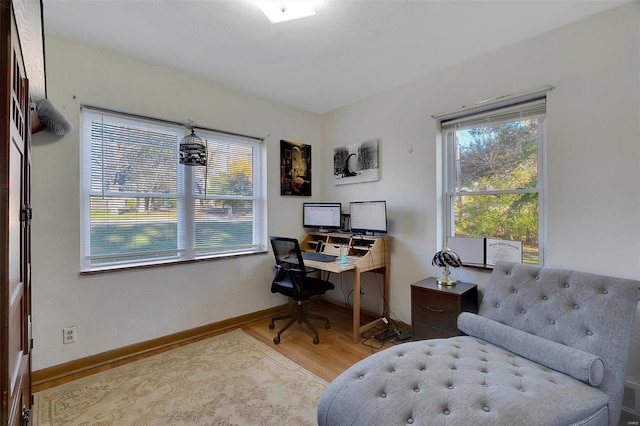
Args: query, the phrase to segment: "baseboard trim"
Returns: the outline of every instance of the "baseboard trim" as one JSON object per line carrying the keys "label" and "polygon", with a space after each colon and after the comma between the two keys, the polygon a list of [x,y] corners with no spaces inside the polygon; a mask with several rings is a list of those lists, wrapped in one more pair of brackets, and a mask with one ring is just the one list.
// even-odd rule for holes
{"label": "baseboard trim", "polygon": [[48,383],[66,378],[81,373],[92,374],[88,372],[95,369],[97,373],[101,367],[120,362],[124,363],[128,360],[132,361],[138,357],[150,354],[154,352],[159,352],[190,343],[230,330],[251,322],[276,315],[287,309],[287,304],[240,316],[177,333],[112,350],[32,372],[32,387],[46,387]]}

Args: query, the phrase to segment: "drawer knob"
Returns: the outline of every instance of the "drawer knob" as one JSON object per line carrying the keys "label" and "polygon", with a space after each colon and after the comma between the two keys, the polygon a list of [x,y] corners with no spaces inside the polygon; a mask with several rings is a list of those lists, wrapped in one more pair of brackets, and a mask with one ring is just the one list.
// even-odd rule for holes
{"label": "drawer knob", "polygon": [[440,313],[445,312],[441,309],[436,308],[429,306],[427,306],[426,309],[433,312]]}

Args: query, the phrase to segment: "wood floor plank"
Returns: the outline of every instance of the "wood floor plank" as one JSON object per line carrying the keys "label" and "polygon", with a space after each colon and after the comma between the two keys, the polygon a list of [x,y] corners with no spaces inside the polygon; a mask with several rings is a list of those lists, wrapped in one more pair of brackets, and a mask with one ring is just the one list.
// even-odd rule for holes
{"label": "wood floor plank", "polygon": [[312,344],[313,334],[304,324],[294,324],[281,335],[281,340],[279,344],[273,343],[273,339],[277,334],[277,330],[286,322],[282,321],[277,321],[273,330],[268,328],[270,320],[268,319],[253,322],[242,327],[244,331],[271,347],[311,372],[327,381],[331,381],[346,369],[358,361],[383,348],[390,347],[392,343],[383,344],[372,339],[366,340],[362,343],[352,343],[352,317],[346,310],[330,303],[313,304],[309,311],[319,315],[327,316],[331,322],[331,329],[325,329],[322,321],[316,322],[320,337],[320,343],[316,345]]}

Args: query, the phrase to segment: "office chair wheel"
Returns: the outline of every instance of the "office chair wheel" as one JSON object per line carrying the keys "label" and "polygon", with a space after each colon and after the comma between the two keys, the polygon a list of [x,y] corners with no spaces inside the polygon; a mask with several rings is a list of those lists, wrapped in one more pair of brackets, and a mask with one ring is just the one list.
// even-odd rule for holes
{"label": "office chair wheel", "polygon": [[319,342],[319,337],[317,336],[315,336],[313,340],[313,344],[316,344],[316,346]]}
{"label": "office chair wheel", "polygon": [[275,344],[279,344],[280,342],[280,338],[281,337],[278,336],[274,337],[273,341]]}
{"label": "office chair wheel", "polygon": [[270,321],[272,322],[268,325],[269,329],[274,329],[275,327],[275,325],[273,321]]}

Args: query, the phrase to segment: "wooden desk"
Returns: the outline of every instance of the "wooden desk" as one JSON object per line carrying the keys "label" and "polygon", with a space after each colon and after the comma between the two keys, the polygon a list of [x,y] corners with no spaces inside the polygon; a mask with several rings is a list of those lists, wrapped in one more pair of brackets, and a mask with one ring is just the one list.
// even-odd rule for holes
{"label": "wooden desk", "polygon": [[320,240],[324,245],[323,253],[340,256],[345,253],[348,257],[349,263],[345,265],[339,263],[340,259],[333,262],[324,262],[305,260],[305,266],[328,272],[340,273],[352,271],[354,279],[353,298],[353,339],[354,343],[360,342],[362,333],[378,325],[383,324],[382,317],[361,326],[361,302],[360,298],[361,274],[368,271],[383,274],[383,309],[382,316],[389,317],[389,237],[354,236],[350,234],[334,233],[322,233],[310,232],[299,245],[303,251],[314,251]]}

